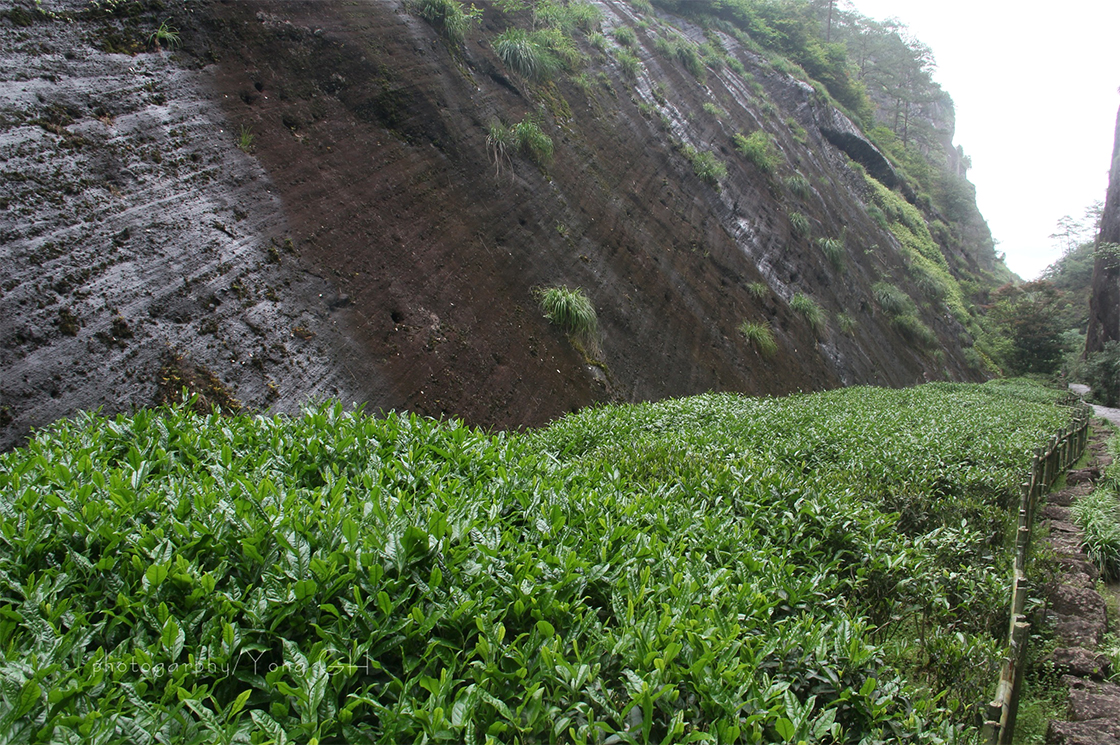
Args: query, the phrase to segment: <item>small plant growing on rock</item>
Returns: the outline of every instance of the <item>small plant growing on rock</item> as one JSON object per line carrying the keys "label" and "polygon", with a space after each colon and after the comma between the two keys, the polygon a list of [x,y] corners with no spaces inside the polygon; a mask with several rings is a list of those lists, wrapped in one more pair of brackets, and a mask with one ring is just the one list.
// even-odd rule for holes
{"label": "small plant growing on rock", "polygon": [[161,24],[156,31],[151,34],[148,41],[152,45],[157,49],[162,49],[164,44],[169,48],[174,48],[179,46],[181,42],[178,30],[173,28],[168,25],[170,19],[166,19]]}
{"label": "small plant growing on rock", "polygon": [[546,80],[554,73],[557,66],[556,62],[548,51],[532,33],[518,28],[510,28],[494,39],[493,47],[496,54],[509,69],[527,80]]}
{"label": "small plant growing on rock", "polygon": [[472,26],[481,19],[482,10],[472,5],[468,8],[457,0],[413,0],[411,6],[412,12],[425,20],[441,33],[452,44],[461,44]]}
{"label": "small plant growing on rock", "polygon": [[785,181],[785,184],[790,193],[801,199],[808,199],[812,192],[812,188],[809,180],[799,173],[789,176]]}
{"label": "small plant growing on rock", "polygon": [[727,172],[725,164],[718,160],[711,151],[699,151],[688,144],[681,150],[692,165],[695,172],[703,181],[718,188],[719,182],[726,176]]}
{"label": "small plant growing on rock", "polygon": [[706,78],[704,62],[692,43],[682,38],[675,46],[675,56],[688,71],[701,82],[704,82]]}
{"label": "small plant growing on rock", "polygon": [[565,331],[575,341],[594,354],[599,352],[597,314],[591,302],[584,292],[578,288],[573,289],[565,286],[553,286],[545,288],[541,288],[534,291],[545,318]]}
{"label": "small plant growing on rock", "polygon": [[796,235],[804,237],[809,237],[811,230],[811,226],[809,220],[804,214],[795,211],[790,213],[788,217],[790,222],[792,232]]}
{"label": "small plant growing on rock", "polygon": [[949,291],[944,280],[919,264],[915,263],[909,268],[909,272],[919,290],[928,298],[935,301],[943,300],[948,295]]}
{"label": "small plant growing on rock", "polygon": [[625,49],[617,51],[616,57],[623,75],[630,80],[636,79],[641,69],[641,63],[638,57]]}
{"label": "small plant growing on rock", "polygon": [[882,229],[889,229],[889,223],[886,215],[880,207],[874,204],[867,207],[867,215]]}
{"label": "small plant growing on rock", "polygon": [[826,258],[833,267],[838,270],[842,268],[845,248],[843,239],[833,238],[820,238],[817,242],[818,246]]}
{"label": "small plant growing on rock", "polygon": [[503,165],[510,165],[513,152],[521,152],[539,166],[544,167],[553,157],[553,141],[534,120],[528,119],[507,127],[498,119],[491,121],[487,128],[487,150],[495,164],[496,176],[500,175]]}
{"label": "small plant growing on rock", "polygon": [[626,26],[621,26],[613,31],[613,36],[618,43],[625,47],[633,47],[637,42],[636,34],[632,29]]}
{"label": "small plant growing on rock", "polygon": [[488,152],[496,165],[495,177],[499,176],[503,165],[511,164],[511,152],[517,149],[517,142],[512,130],[497,119],[490,121],[487,130],[487,144]]}
{"label": "small plant growing on rock", "polygon": [[240,130],[237,147],[246,153],[251,153],[253,149],[254,145],[255,136],[251,128],[245,125],[241,125]]}
{"label": "small plant growing on rock", "polygon": [[813,299],[803,293],[797,293],[792,298],[789,304],[791,309],[803,317],[812,329],[819,334],[824,328],[825,324],[824,313]]}
{"label": "small plant growing on rock", "polygon": [[748,292],[756,298],[763,299],[769,296],[770,292],[769,286],[762,282],[752,282],[747,285]]}
{"label": "small plant growing on rock", "polygon": [[893,318],[890,322],[910,341],[928,349],[934,349],[938,343],[938,338],[935,332],[931,329],[914,314],[907,313]]}
{"label": "small plant growing on rock", "polygon": [[735,134],[732,139],[735,149],[762,172],[768,174],[773,173],[781,163],[781,156],[770,136],[761,130],[757,130],[749,135]]}
{"label": "small plant growing on rock", "polygon": [[525,152],[529,158],[539,166],[545,166],[553,157],[553,141],[540,127],[536,122],[527,119],[512,126],[511,132],[519,150]]}
{"label": "small plant growing on rock", "polygon": [[704,112],[713,118],[719,120],[726,118],[726,112],[714,103],[710,102],[703,104],[702,108]]}
{"label": "small plant growing on rock", "polygon": [[872,292],[876,302],[884,313],[893,318],[906,314],[916,312],[916,307],[912,299],[903,291],[897,287],[887,282],[877,282],[872,287]]}
{"label": "small plant growing on rock", "polygon": [[768,323],[761,323],[745,321],[737,328],[743,336],[762,354],[767,357],[772,356],[777,352],[778,348],[772,329]]}

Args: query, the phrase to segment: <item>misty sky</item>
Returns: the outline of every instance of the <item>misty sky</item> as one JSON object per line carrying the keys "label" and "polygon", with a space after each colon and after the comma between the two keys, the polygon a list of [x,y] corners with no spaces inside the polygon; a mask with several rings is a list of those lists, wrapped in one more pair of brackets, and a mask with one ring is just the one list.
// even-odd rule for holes
{"label": "misty sky", "polygon": [[895,16],[909,26],[913,35],[932,48],[938,64],[934,79],[955,99],[957,119],[956,142],[974,162],[968,178],[977,186],[977,201],[1010,268],[1025,279],[1033,279],[1062,253],[1057,243],[1049,237],[1064,214],[1080,219],[1091,202],[1105,199],[1120,89],[1120,0],[1070,0],[1060,3],[1015,3],[984,0],[841,0],[842,4],[878,21]]}

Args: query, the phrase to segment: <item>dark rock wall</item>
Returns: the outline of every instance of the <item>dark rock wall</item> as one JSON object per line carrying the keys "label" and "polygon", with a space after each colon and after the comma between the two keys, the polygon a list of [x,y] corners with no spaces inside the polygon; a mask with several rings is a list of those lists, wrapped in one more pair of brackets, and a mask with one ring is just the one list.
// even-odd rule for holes
{"label": "dark rock wall", "polygon": [[[1120,340],[1120,248],[1112,250],[1099,250],[1094,266],[1089,321],[1086,338],[1086,354],[1091,354],[1101,350],[1106,342]],[[1108,189],[1102,215],[1098,246],[1120,244],[1120,112],[1118,112],[1114,148]]]}
{"label": "dark rock wall", "polygon": [[[73,22],[28,12],[29,26],[0,20],[0,391],[0,449],[20,441],[30,429],[82,410],[100,408],[109,413],[178,396],[178,381],[204,379],[212,398],[258,410],[273,406],[292,410],[311,397],[348,396],[344,364],[357,352],[332,324],[327,301],[334,286],[299,265],[282,205],[259,162],[236,147],[238,133],[226,120],[215,92],[215,66],[200,69],[167,50],[134,54],[107,53],[98,47],[123,29],[120,20],[86,17],[87,2],[46,4],[51,12],[84,14]],[[159,20],[137,19],[136,37],[145,38],[144,30]],[[376,379],[377,370],[369,366],[362,377]]]}
{"label": "dark rock wall", "polygon": [[[486,6],[482,29],[455,50],[397,0],[355,2],[243,0],[170,6],[183,47],[128,56],[98,49],[110,32],[142,41],[166,14],[155,10],[134,19],[37,20],[29,29],[0,22],[5,56],[0,143],[8,171],[37,174],[34,180],[4,183],[0,382],[0,446],[9,446],[35,427],[87,407],[118,410],[159,400],[169,357],[204,370],[251,410],[292,411],[309,398],[329,396],[498,427],[533,426],[595,401],[636,401],[715,390],[770,394],[859,383],[900,386],[932,379],[979,379],[962,352],[967,333],[942,305],[922,301],[922,320],[936,333],[941,349],[917,346],[875,306],[870,286],[888,280],[920,299],[894,237],[867,215],[867,185],[823,131],[846,131],[846,150],[869,148],[816,93],[725,36],[721,42],[750,72],[754,87],[726,68],[708,71],[704,82],[653,52],[652,37],[625,1],[601,1],[604,34],[623,23],[637,27],[642,71],[631,81],[614,60],[591,49],[582,86],[565,75],[549,86],[528,86],[504,69],[487,42],[504,27],[503,15]],[[583,287],[599,311],[603,351],[598,360],[585,358],[538,310],[532,290],[552,283]],[[486,141],[488,121],[537,118],[556,146],[553,160],[542,168],[517,154],[497,168]],[[772,135],[785,164],[768,176],[732,150],[731,135],[761,129]],[[700,180],[682,151],[684,144],[711,152],[729,168],[719,188]],[[765,357],[736,331],[743,320],[771,323],[779,352]],[[797,292],[814,297],[827,324],[815,331],[789,305]],[[816,241],[827,236],[844,241],[842,267],[829,263]],[[950,268],[977,263],[968,246],[945,246]],[[810,191],[798,197],[784,183],[795,172],[809,179]],[[807,216],[813,234],[798,235],[789,218],[795,210]],[[80,11],[86,3],[57,1],[51,7]],[[701,30],[677,24],[699,41]]]}

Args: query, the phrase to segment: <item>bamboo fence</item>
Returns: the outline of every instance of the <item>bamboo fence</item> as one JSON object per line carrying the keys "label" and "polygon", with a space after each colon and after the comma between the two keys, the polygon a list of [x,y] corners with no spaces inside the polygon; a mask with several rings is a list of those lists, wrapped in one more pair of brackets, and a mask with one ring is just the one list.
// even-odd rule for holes
{"label": "bamboo fence", "polygon": [[1058,404],[1074,406],[1072,424],[1054,435],[1046,446],[1037,450],[1033,456],[1029,482],[1024,483],[1018,521],[1014,575],[1012,583],[1010,625],[1007,645],[995,698],[984,707],[983,742],[989,745],[1010,745],[1013,738],[1024,671],[1026,646],[1031,626],[1024,613],[1027,597],[1031,589],[1026,573],[1036,509],[1041,498],[1067,469],[1080,458],[1087,444],[1088,427],[1092,411],[1076,394],[1061,400]]}

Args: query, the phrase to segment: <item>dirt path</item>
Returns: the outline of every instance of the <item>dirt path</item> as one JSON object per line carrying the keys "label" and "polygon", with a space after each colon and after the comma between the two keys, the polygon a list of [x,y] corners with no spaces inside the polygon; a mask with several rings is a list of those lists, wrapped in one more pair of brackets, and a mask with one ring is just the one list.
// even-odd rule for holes
{"label": "dirt path", "polygon": [[[1116,426],[1120,426],[1120,409],[1101,406],[1093,404],[1094,414],[1099,417],[1107,420]],[[1089,386],[1078,384],[1069,384],[1070,390],[1084,397],[1090,393]]]}
{"label": "dirt path", "polygon": [[[1111,434],[1109,428],[1093,423],[1089,446],[1090,459],[1085,467],[1068,473],[1065,488],[1049,496],[1041,515],[1048,524],[1049,541],[1057,562],[1062,568],[1059,578],[1047,588],[1047,623],[1052,626],[1059,645],[1049,658],[1069,691],[1067,721],[1050,721],[1046,742],[1052,745],[1114,745],[1120,742],[1120,687],[1106,680],[1111,671],[1108,658],[1098,651],[1108,629],[1105,600],[1097,590],[1098,570],[1083,550],[1083,534],[1071,518],[1070,507],[1079,498],[1090,493],[1105,467],[1113,462],[1107,451],[1107,441]],[[1113,420],[1098,407],[1098,416]],[[1103,409],[1119,417],[1120,410]]]}

